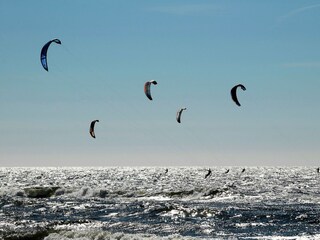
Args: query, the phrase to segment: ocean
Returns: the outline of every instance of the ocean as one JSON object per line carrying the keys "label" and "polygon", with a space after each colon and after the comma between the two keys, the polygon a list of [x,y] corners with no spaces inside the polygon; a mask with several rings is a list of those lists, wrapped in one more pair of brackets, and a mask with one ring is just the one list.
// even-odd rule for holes
{"label": "ocean", "polygon": [[120,167],[82,168],[0,168],[0,239],[9,240],[27,239],[64,240],[94,240],[115,239],[120,240],[143,239],[320,239],[320,176],[315,167],[246,167],[242,174],[242,167],[211,167],[212,173],[209,177],[205,178],[209,168],[201,167]]}

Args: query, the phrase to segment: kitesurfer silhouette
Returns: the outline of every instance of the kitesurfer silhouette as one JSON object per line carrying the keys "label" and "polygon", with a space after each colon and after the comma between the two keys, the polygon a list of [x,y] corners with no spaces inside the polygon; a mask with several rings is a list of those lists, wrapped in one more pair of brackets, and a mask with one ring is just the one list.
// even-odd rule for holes
{"label": "kitesurfer silhouette", "polygon": [[212,172],[210,168],[209,167],[208,172],[205,176],[205,179],[210,176],[211,176]]}

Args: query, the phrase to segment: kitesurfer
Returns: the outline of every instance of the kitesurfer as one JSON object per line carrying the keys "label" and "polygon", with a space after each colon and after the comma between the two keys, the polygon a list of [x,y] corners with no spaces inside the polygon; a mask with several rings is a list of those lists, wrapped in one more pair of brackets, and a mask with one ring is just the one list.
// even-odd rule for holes
{"label": "kitesurfer", "polygon": [[209,167],[208,172],[205,176],[205,179],[210,176],[211,176],[212,172],[210,168]]}

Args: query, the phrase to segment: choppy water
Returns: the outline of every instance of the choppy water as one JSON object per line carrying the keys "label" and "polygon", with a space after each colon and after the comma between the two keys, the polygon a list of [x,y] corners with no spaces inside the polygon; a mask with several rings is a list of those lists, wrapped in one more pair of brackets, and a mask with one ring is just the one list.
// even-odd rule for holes
{"label": "choppy water", "polygon": [[204,180],[207,170],[204,168],[168,168],[168,173],[165,173],[165,168],[0,168],[0,239],[44,239],[48,240],[65,239],[97,240],[110,239],[295,239],[320,239],[320,177],[315,168],[248,168],[241,174],[242,168],[230,168],[229,173],[225,173],[227,168],[212,168],[212,176]]}

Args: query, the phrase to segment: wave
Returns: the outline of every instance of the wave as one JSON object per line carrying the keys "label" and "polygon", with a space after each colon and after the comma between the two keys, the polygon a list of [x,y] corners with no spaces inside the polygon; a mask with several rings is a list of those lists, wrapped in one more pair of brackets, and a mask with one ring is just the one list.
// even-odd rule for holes
{"label": "wave", "polygon": [[320,239],[320,234],[306,234],[291,236],[285,236],[273,235],[244,237],[236,234],[216,237],[209,236],[203,237],[199,237],[183,236],[178,234],[174,234],[166,236],[161,236],[153,234],[130,234],[121,232],[117,232],[113,233],[108,231],[104,231],[100,229],[80,230],[42,230],[36,231],[32,233],[27,233],[13,234],[2,239],[7,240],[71,240],[139,240],[185,240],[208,239],[213,239],[211,240],[220,239],[250,239],[273,240],[303,240]]}
{"label": "wave", "polygon": [[114,233],[103,231],[97,230],[99,231],[62,231],[58,233],[52,233],[43,239],[46,240],[71,240],[69,239],[78,240],[131,240],[135,240],[139,239],[144,240],[193,240],[198,239],[200,238],[187,237],[176,234],[168,236],[159,236],[151,234],[132,234],[118,233]]}
{"label": "wave", "polygon": [[7,240],[135,240],[139,239],[144,240],[190,240],[201,239],[197,238],[184,236],[177,234],[166,236],[158,236],[154,234],[131,234],[119,232],[113,233],[99,229],[81,230],[66,230],[44,229],[39,230],[34,230],[29,232],[19,233],[14,233],[8,234],[4,236],[0,239]]}
{"label": "wave", "polygon": [[38,231],[34,231],[23,233],[14,233],[3,237],[4,240],[42,240],[46,238],[50,233],[52,231],[48,230],[40,230]]}
{"label": "wave", "polygon": [[54,195],[57,189],[59,189],[59,187],[33,187],[29,188],[25,188],[24,190],[27,196],[27,197],[34,198],[46,198],[50,197]]}
{"label": "wave", "polygon": [[39,198],[56,198],[60,197],[83,198],[90,198],[94,197],[99,198],[115,198],[119,197],[124,198],[147,198],[156,200],[158,197],[161,201],[165,198],[170,199],[180,199],[184,198],[203,199],[208,199],[223,195],[229,192],[231,188],[227,187],[221,188],[201,188],[174,190],[168,190],[153,192],[155,191],[141,190],[136,190],[112,189],[114,190],[99,188],[84,187],[80,188],[65,188],[57,186],[46,186],[42,187],[38,186],[35,186],[22,189],[0,189],[0,197],[16,197]]}

